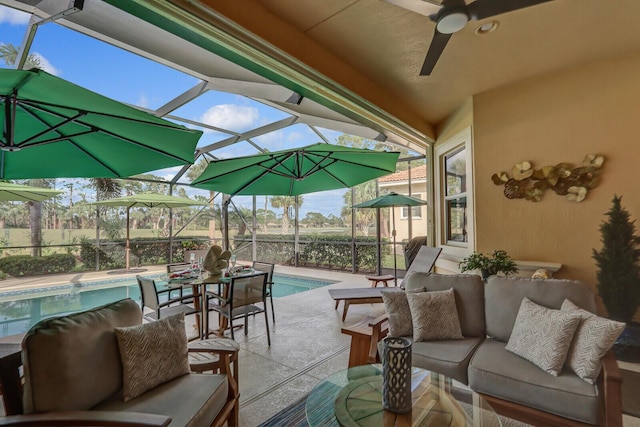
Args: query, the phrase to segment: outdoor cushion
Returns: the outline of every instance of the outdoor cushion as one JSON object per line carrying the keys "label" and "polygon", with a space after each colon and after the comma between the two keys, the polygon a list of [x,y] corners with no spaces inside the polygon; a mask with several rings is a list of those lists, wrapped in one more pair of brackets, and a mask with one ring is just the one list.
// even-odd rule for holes
{"label": "outdoor cushion", "polygon": [[22,360],[24,365],[25,379],[23,396],[24,414],[49,411],[86,410],[117,392],[122,387],[122,368],[114,328],[118,327],[138,325],[142,320],[141,311],[137,303],[130,299],[127,299],[79,313],[44,320],[35,325],[25,336],[22,343]]}
{"label": "outdoor cushion", "polygon": [[[406,292],[386,291],[382,290],[380,291],[388,318],[389,331],[388,332],[389,336],[401,337],[402,336],[413,336],[413,325],[411,317],[411,313],[407,299]],[[422,287],[407,292],[424,292],[426,288]]]}
{"label": "outdoor cushion", "polygon": [[485,317],[484,284],[480,276],[467,274],[447,275],[419,272],[415,272],[408,277],[405,282],[407,290],[423,287],[428,291],[440,291],[452,288],[454,289],[459,322],[463,336],[468,337],[485,337]]}
{"label": "outdoor cushion", "polygon": [[456,308],[455,294],[453,288],[445,291],[438,291],[415,293],[407,291],[406,295],[411,312],[413,327],[413,335],[414,341],[418,341],[459,339],[463,338],[461,331]]}
{"label": "outdoor cushion", "polygon": [[613,345],[626,326],[624,322],[619,322],[597,316],[576,306],[569,300],[565,300],[560,310],[576,313],[580,316],[581,320],[571,345],[566,361],[566,365],[580,377],[591,384],[594,384],[602,367],[602,359]]}
{"label": "outdoor cushion", "polygon": [[122,394],[118,393],[107,401],[91,409],[98,410],[128,411],[166,415],[172,418],[170,425],[178,427],[187,426],[202,426],[209,425],[219,412],[226,402],[226,398],[228,394],[228,383],[224,375],[198,374],[188,374],[162,384],[127,402],[123,401]]}
{"label": "outdoor cushion", "polygon": [[440,373],[468,385],[468,366],[474,352],[482,341],[482,338],[474,337],[461,340],[449,340],[418,342],[413,341],[412,350],[412,366],[418,367]]}
{"label": "outdoor cushion", "polygon": [[120,328],[115,328],[123,367],[123,399],[127,401],[162,383],[190,372],[187,349],[188,345],[185,328],[184,313],[176,314],[157,321],[135,326]]}
{"label": "outdoor cushion", "polygon": [[591,312],[596,313],[595,297],[587,285],[577,281],[553,279],[543,280],[527,278],[513,277],[491,276],[488,280],[484,290],[485,297],[486,331],[487,335],[504,342],[508,342],[523,298],[527,297],[535,303],[553,309],[559,309],[565,299],[569,299],[579,307]]}
{"label": "outdoor cushion", "polygon": [[471,360],[469,367],[469,385],[474,391],[490,395],[502,399],[538,409],[571,419],[591,424],[597,424],[598,420],[600,402],[597,388],[581,379],[568,369],[564,369],[558,377],[551,376],[526,360],[505,350],[505,343],[488,338],[478,347]]}

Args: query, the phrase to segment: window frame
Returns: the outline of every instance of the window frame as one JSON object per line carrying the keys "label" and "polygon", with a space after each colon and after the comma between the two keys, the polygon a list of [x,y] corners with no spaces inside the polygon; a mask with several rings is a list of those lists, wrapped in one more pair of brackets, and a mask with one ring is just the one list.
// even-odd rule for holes
{"label": "window frame", "polygon": [[[475,219],[473,201],[473,148],[471,127],[470,126],[457,134],[437,145],[434,151],[435,180],[436,204],[436,244],[443,247],[445,252],[465,256],[475,248]],[[466,191],[451,195],[447,195],[446,157],[455,154],[461,150],[465,150],[465,162],[466,174],[464,184]],[[466,241],[464,242],[446,239],[449,228],[448,201],[466,199]]]}

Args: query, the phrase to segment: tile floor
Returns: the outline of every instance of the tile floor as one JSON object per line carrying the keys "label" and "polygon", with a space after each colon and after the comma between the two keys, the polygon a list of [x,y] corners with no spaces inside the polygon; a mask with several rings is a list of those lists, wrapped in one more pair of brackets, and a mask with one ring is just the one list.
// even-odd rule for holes
{"label": "tile floor", "polygon": [[[276,272],[335,280],[339,282],[328,286],[274,300],[276,315],[275,325],[270,320],[271,336],[271,347],[267,345],[266,329],[264,325],[264,317],[260,316],[250,319],[248,336],[244,336],[242,330],[237,330],[235,337],[241,348],[239,355],[240,415],[240,426],[245,427],[256,426],[309,392],[321,380],[334,372],[347,368],[350,338],[340,333],[343,303],[335,311],[335,303],[328,295],[329,288],[370,287],[369,283],[363,275],[319,270],[276,266]],[[382,304],[351,305],[344,325],[356,323],[366,316],[374,316],[385,311]],[[0,281],[0,288],[42,286],[42,278]],[[102,273],[83,273],[59,278],[59,283],[67,283],[71,280],[93,280],[106,275]],[[640,427],[640,418],[624,416],[624,427]],[[640,365],[620,363],[621,368],[640,371]],[[141,274],[159,272],[164,268],[150,268]],[[213,318],[211,326],[216,326]]]}

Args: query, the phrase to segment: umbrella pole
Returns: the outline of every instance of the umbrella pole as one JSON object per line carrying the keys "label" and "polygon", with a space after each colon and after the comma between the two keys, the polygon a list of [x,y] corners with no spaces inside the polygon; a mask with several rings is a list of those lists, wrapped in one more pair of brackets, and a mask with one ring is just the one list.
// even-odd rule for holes
{"label": "umbrella pole", "polygon": [[391,206],[392,214],[392,218],[393,228],[392,232],[393,240],[393,252],[394,274],[394,283],[397,288],[397,267],[396,262],[397,264],[396,257],[396,238],[395,217],[395,210],[394,206]]}
{"label": "umbrella pole", "polygon": [[129,259],[130,249],[129,227],[129,215],[130,207],[127,207],[126,226],[126,246],[125,250],[126,264],[126,270],[128,271],[130,267],[130,263]]}

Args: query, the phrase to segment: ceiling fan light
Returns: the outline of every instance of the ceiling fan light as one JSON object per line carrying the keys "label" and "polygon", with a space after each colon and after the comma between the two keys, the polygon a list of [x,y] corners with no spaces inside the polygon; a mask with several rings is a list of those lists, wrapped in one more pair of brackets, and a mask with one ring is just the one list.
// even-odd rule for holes
{"label": "ceiling fan light", "polygon": [[444,16],[438,20],[436,27],[438,31],[443,34],[452,34],[461,30],[465,26],[469,19],[466,13],[462,12],[455,12]]}

